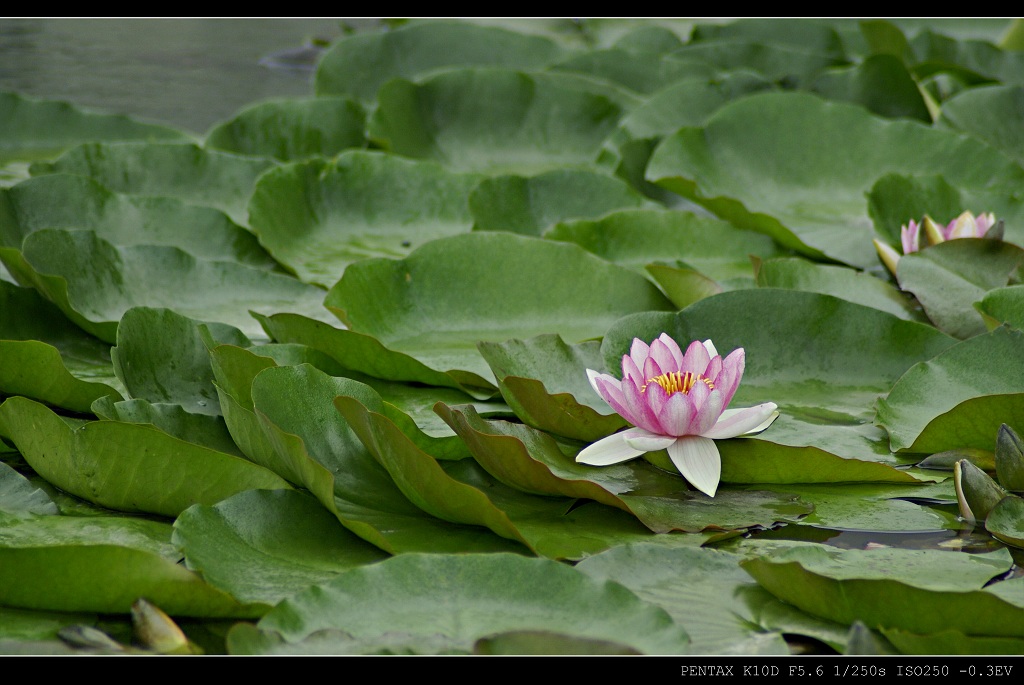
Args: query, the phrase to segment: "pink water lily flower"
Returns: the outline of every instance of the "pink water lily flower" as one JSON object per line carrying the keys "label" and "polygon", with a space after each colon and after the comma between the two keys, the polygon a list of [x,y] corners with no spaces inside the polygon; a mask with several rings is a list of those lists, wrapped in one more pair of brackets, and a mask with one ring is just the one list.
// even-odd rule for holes
{"label": "pink water lily flower", "polygon": [[721,458],[714,441],[762,431],[778,416],[777,405],[770,402],[743,409],[727,409],[744,371],[745,351],[737,348],[723,360],[710,340],[692,342],[684,353],[672,338],[664,333],[649,345],[638,338],[634,340],[629,354],[622,358],[622,380],[588,369],[588,377],[595,390],[611,407],[634,427],[607,437],[587,447],[578,454],[575,461],[589,465],[604,466],[629,460],[651,452],[666,450],[673,466],[697,489],[713,497],[721,478]]}

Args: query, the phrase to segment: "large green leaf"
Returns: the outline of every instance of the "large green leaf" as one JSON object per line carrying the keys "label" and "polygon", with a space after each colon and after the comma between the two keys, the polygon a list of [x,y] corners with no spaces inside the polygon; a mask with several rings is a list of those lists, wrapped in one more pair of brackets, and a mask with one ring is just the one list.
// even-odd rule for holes
{"label": "large green leaf", "polygon": [[629,312],[673,308],[649,281],[627,270],[600,260],[577,246],[498,232],[476,232],[428,242],[404,260],[366,260],[349,267],[324,301],[353,331],[374,336],[389,349],[408,354],[434,369],[469,371],[487,381],[492,374],[475,348],[478,341],[498,341],[554,332],[573,342],[602,335],[612,321]]}
{"label": "large green leaf", "polygon": [[926,322],[927,318],[910,297],[889,283],[861,272],[839,266],[816,264],[801,258],[768,259],[758,266],[756,276],[757,284],[762,287],[783,288],[826,294],[884,311],[905,320]]}
{"label": "large green leaf", "polygon": [[914,294],[932,321],[940,330],[962,339],[985,332],[986,327],[981,315],[974,309],[973,304],[982,299],[987,291],[1005,286],[1019,277],[1019,269],[1024,263],[1024,248],[997,240],[981,239],[956,239],[941,243],[900,258],[896,274],[901,288]]}
{"label": "large green leaf", "polygon": [[933,120],[917,83],[901,59],[887,54],[871,55],[858,65],[845,69],[824,72],[816,78],[810,86],[810,90],[832,100],[855,103],[882,117],[914,119],[929,124]]}
{"label": "large green leaf", "polygon": [[[750,96],[724,106],[701,128],[687,128],[664,140],[652,157],[646,177],[672,191],[697,201],[734,224],[767,233],[783,244],[815,257],[824,256],[863,268],[877,264],[864,195],[877,178],[887,173],[942,174],[952,185],[967,191],[1005,189],[1005,197],[1024,180],[1024,170],[1000,153],[967,136],[931,129],[915,122],[882,120],[853,105],[825,101],[803,93],[769,93]],[[1014,227],[1007,226],[1009,236],[1019,236]],[[968,166],[961,161],[968,158],[976,161]]]}
{"label": "large green leaf", "polygon": [[878,423],[888,431],[892,449],[928,453],[960,448],[976,448],[992,450],[1001,424],[1024,425],[1024,346],[1024,332],[1002,327],[991,332],[964,341],[931,359],[914,366],[894,385],[886,397],[878,401]]}
{"label": "large green leaf", "polygon": [[687,59],[679,59],[671,54],[660,54],[654,51],[629,50],[619,47],[592,50],[570,57],[551,66],[551,70],[575,73],[612,82],[641,95],[650,95],[674,83],[687,78],[703,77],[708,78],[715,75],[717,69],[703,62]]}
{"label": "large green leaf", "polygon": [[[179,199],[168,197],[138,197],[111,192],[92,179],[67,173],[39,176],[0,192],[0,245],[20,250],[27,236],[42,229],[87,229],[113,244],[120,246],[160,245],[177,247],[197,257],[208,259],[230,260],[265,268],[274,266],[274,262],[260,246],[254,236],[215,209],[190,205]],[[171,145],[170,150],[199,150]]]}
{"label": "large green leaf", "polygon": [[486,65],[531,69],[542,67],[553,62],[564,53],[555,42],[541,36],[531,36],[497,27],[486,27],[446,21],[431,21],[411,25],[388,32],[357,34],[340,41],[322,58],[316,74],[315,88],[318,95],[348,95],[363,101],[372,101],[381,85],[393,77],[416,78],[436,70],[461,66]]}
{"label": "large green leaf", "polygon": [[93,402],[91,409],[98,418],[116,422],[150,425],[175,438],[219,452],[240,457],[244,456],[233,440],[222,418],[208,413],[191,413],[179,404],[153,403],[143,399],[135,399],[117,402],[108,397],[103,397]]}
{"label": "large green leaf", "polygon": [[426,513],[408,500],[384,467],[378,463],[334,407],[332,400],[337,395],[356,395],[379,408],[382,402],[372,389],[356,381],[328,376],[307,365],[268,368],[258,374],[252,383],[253,409],[266,441],[272,446],[272,452],[263,457],[272,460],[266,465],[290,480],[306,487],[350,530],[365,540],[391,553],[411,551],[505,551],[519,547],[483,529],[450,523]]}
{"label": "large green leaf", "polygon": [[194,503],[213,504],[240,491],[256,488],[275,489],[289,487],[284,481],[269,471],[238,457],[186,442],[150,426],[109,421],[86,422],[74,427],[44,406],[26,398],[11,397],[0,406],[0,431],[14,443],[32,468],[52,484],[91,502],[123,511],[142,511],[174,517]]}
{"label": "large green leaf", "polygon": [[661,533],[677,530],[692,532],[736,529],[768,525],[781,520],[794,521],[811,511],[810,507],[785,494],[720,490],[714,499],[687,489],[680,479],[641,460],[600,468],[577,464],[572,457],[577,450],[561,446],[547,434],[518,424],[483,420],[469,407],[452,408],[439,405],[437,409],[467,443],[474,457],[488,473],[501,482],[521,490],[541,494],[588,498],[632,513],[651,530]]}
{"label": "large green leaf", "polygon": [[990,328],[1005,323],[1020,330],[1024,330],[1024,286],[1015,285],[1002,288],[995,288],[988,291],[980,301],[975,303],[975,307],[981,314]]}
{"label": "large green leaf", "polygon": [[98,140],[163,140],[188,141],[189,137],[182,132],[167,127],[142,123],[122,115],[112,115],[81,109],[67,102],[29,99],[13,93],[3,92],[0,96],[0,164],[15,160],[31,160],[48,158],[80,142]]}
{"label": "large green leaf", "polygon": [[207,582],[244,602],[273,605],[305,588],[328,580],[346,569],[381,560],[387,555],[355,536],[342,526],[332,514],[309,495],[295,491],[249,490],[212,506],[195,505],[184,512],[175,520],[173,541],[184,553],[188,568],[201,574]]}
{"label": "large green leaf", "polygon": [[870,627],[899,629],[926,634],[951,629],[978,636],[1020,637],[1022,606],[981,587],[990,580],[1004,573],[1013,562],[1005,549],[995,553],[966,555],[948,551],[885,549],[867,550],[842,550],[802,545],[775,554],[751,559],[740,564],[764,587],[781,599],[813,615],[847,624],[859,619]]}
{"label": "large green leaf", "polygon": [[114,377],[110,357],[109,346],[73,325],[57,308],[40,297],[34,290],[0,281],[0,363],[0,394],[25,396],[78,412],[88,412],[93,401],[104,396],[120,398],[121,383]]}
{"label": "large green leaf", "polygon": [[129,195],[175,197],[191,204],[216,208],[229,215],[235,223],[246,224],[246,205],[257,177],[273,164],[271,160],[229,154],[215,150],[205,150],[195,145],[156,143],[85,143],[68,151],[52,163],[37,163],[30,168],[33,175],[56,173],[86,176],[112,191]]}
{"label": "large green leaf", "polygon": [[345,149],[363,147],[366,143],[364,134],[365,112],[359,104],[347,98],[337,97],[321,97],[304,99],[292,98],[262,102],[245,108],[231,119],[216,125],[207,133],[205,147],[248,155],[271,157],[284,161],[297,160],[315,156],[332,157]]}
{"label": "large green leaf", "polygon": [[167,523],[127,517],[97,517],[39,516],[19,520],[0,515],[4,519],[0,531],[0,602],[7,606],[54,611],[79,611],[127,614],[135,601],[142,596],[171,615],[205,617],[255,617],[264,613],[265,607],[242,605],[226,594],[206,584],[196,575],[179,564],[180,555],[170,542],[171,528]]}
{"label": "large green leaf", "polygon": [[595,580],[567,566],[550,560],[524,558],[514,555],[408,555],[345,573],[281,603],[257,624],[263,636],[236,631],[228,635],[231,653],[257,653],[274,645],[274,634],[290,645],[313,647],[316,651],[342,649],[355,653],[371,650],[389,634],[394,634],[390,649],[401,653],[470,652],[475,640],[498,632],[539,630],[627,644],[647,653],[677,654],[687,652],[689,637],[664,610],[644,602],[618,583]]}
{"label": "large green leaf", "polygon": [[[33,285],[52,301],[74,322],[103,340],[115,342],[117,323],[126,311],[134,306],[167,307],[193,319],[226,323],[236,327],[251,337],[259,337],[263,331],[247,310],[268,313],[285,310],[301,312],[323,320],[330,316],[322,307],[323,291],[286,276],[232,262],[202,260],[174,247],[143,245],[121,247],[110,244],[91,231],[69,231],[43,229],[30,234],[25,240],[20,266],[32,277]],[[21,256],[9,249],[0,249],[0,254],[9,264]]]}
{"label": "large green leaf", "polygon": [[1004,85],[968,89],[944,102],[942,106],[940,122],[971,135],[998,149],[1018,162],[1024,164],[1024,134],[1022,130],[1022,112],[1024,108],[1024,85]]}
{"label": "large green leaf", "polygon": [[368,124],[370,138],[392,152],[410,157],[436,160],[455,170],[530,175],[562,167],[592,168],[605,138],[612,133],[622,114],[622,107],[608,97],[591,92],[593,84],[582,77],[535,74],[495,69],[467,69],[442,72],[418,84],[397,78],[383,85],[378,95],[378,106]]}
{"label": "large green leaf", "polygon": [[473,217],[473,230],[500,230],[529,235],[541,235],[552,225],[567,219],[597,217],[617,209],[639,207],[645,204],[644,198],[619,179],[595,172],[580,170],[560,169],[528,177],[511,175],[484,179],[469,196],[469,207]]}
{"label": "large green leaf", "polygon": [[587,380],[586,369],[602,367],[599,342],[591,341],[569,346],[559,336],[548,334],[525,340],[512,339],[501,343],[479,343],[478,348],[497,379],[503,396],[520,420],[536,428],[578,440],[594,441],[626,425],[625,421],[617,415],[594,393]]}
{"label": "large green leaf", "polygon": [[678,314],[648,313],[624,318],[609,330],[602,345],[606,367],[618,377],[622,355],[628,352],[634,336],[649,342],[665,332],[685,347],[692,340],[711,339],[723,355],[743,346],[746,356],[745,372],[732,404],[739,407],[770,401],[778,404],[781,415],[767,431],[755,437],[718,441],[723,463],[722,481],[783,483],[881,480],[908,483],[915,477],[892,468],[900,463],[890,452],[884,431],[872,425],[875,403],[912,364],[929,359],[953,344],[954,340],[928,326],[903,320],[878,310],[817,293],[768,289],[730,291],[701,300]]}
{"label": "large green leaf", "polygon": [[5,463],[0,462],[0,515],[10,515],[18,517],[37,515],[51,515],[59,513],[58,508],[47,494],[35,486],[26,478]]}
{"label": "large green leaf", "polygon": [[283,264],[304,280],[329,287],[335,283],[349,264],[367,257],[402,257],[421,244],[435,238],[468,231],[473,226],[466,199],[481,178],[474,174],[453,173],[433,162],[410,160],[380,153],[359,151],[342,154],[332,164],[319,159],[281,167],[265,174],[258,183],[250,205],[250,224],[264,246]]}
{"label": "large green leaf", "polygon": [[220,324],[202,324],[167,309],[136,307],[126,311],[117,328],[117,346],[111,350],[115,371],[132,397],[158,403],[171,403],[179,405],[192,413],[218,415],[219,409],[206,339],[219,343],[248,346],[249,340],[236,329]]}
{"label": "large green leaf", "polygon": [[638,544],[616,548],[584,560],[577,565],[577,569],[598,580],[613,580],[626,586],[642,599],[662,607],[691,635],[691,650],[703,654],[790,654],[781,633],[764,631],[756,627],[756,623],[739,590],[757,586],[739,566],[740,556],[710,549],[670,549],[656,545]]}
{"label": "large green leaf", "polygon": [[753,277],[750,256],[769,258],[784,254],[770,238],[752,231],[738,229],[725,221],[688,212],[640,209],[617,211],[597,219],[560,222],[544,235],[549,239],[575,243],[609,261],[638,269],[653,263],[668,262],[682,262],[726,286],[735,287],[749,286]]}

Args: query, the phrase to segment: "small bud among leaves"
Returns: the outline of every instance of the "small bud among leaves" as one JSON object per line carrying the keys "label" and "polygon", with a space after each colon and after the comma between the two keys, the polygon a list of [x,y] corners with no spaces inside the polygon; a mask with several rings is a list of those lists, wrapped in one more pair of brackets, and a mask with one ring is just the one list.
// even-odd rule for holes
{"label": "small bud among leaves", "polygon": [[176,623],[165,613],[157,607],[141,597],[131,607],[132,621],[135,629],[136,637],[143,646],[160,654],[191,654],[198,653],[198,648],[191,644]]}
{"label": "small bud among leaves", "polygon": [[1004,423],[998,430],[995,454],[995,465],[998,481],[1004,488],[1014,491],[1024,491],[1024,443],[1016,432]]}
{"label": "small bud among leaves", "polygon": [[984,472],[966,460],[959,460],[954,466],[954,482],[961,516],[970,523],[984,522],[989,513],[996,504],[1008,494],[1004,489]]}

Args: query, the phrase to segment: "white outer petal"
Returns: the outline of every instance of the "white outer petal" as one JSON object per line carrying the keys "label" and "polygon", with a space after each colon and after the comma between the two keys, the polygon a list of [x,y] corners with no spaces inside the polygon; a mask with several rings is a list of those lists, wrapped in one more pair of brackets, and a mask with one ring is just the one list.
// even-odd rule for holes
{"label": "white outer petal", "polygon": [[637,450],[626,444],[623,433],[616,433],[590,445],[581,451],[576,457],[576,462],[596,466],[606,466],[630,460],[643,454],[645,450]]}
{"label": "white outer petal", "polygon": [[704,347],[712,358],[719,355],[716,348],[712,341],[709,339],[703,342]]}
{"label": "white outer petal", "polygon": [[630,447],[647,452],[665,449],[677,440],[675,436],[667,436],[658,434],[639,428],[631,428],[621,433],[626,444]]}
{"label": "white outer petal", "polygon": [[705,438],[720,439],[730,438],[766,429],[778,415],[776,403],[768,402],[754,407],[726,410],[712,428],[702,434]]}
{"label": "white outer petal", "polygon": [[590,369],[586,369],[589,381],[596,393],[603,398],[603,396],[596,382],[597,378],[602,377],[606,380],[611,382],[616,386],[620,385],[621,381],[608,374],[603,374]]}
{"label": "white outer petal", "polygon": [[698,436],[684,436],[676,440],[668,449],[668,455],[673,463],[687,481],[697,489],[712,497],[716,494],[721,474],[721,461],[719,451],[713,440]]}

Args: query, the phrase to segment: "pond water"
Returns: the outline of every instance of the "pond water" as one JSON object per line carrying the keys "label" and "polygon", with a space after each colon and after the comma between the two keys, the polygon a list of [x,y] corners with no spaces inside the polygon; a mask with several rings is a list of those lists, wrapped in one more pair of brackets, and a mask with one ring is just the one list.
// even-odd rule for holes
{"label": "pond water", "polygon": [[[342,19],[57,19],[37,18],[33,19],[0,19],[0,89],[38,98],[64,100],[108,112],[128,114],[157,123],[170,124],[202,135],[216,122],[228,118],[248,103],[267,98],[312,95],[312,70],[260,64],[262,59],[279,52],[298,49],[314,38],[334,40],[343,34]],[[347,21],[349,27],[368,23]]]}

